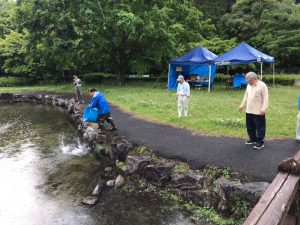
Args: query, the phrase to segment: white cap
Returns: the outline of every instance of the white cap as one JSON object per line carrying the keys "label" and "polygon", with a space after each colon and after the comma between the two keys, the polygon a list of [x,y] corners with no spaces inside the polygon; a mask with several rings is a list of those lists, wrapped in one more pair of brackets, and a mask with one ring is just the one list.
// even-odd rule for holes
{"label": "white cap", "polygon": [[177,79],[177,81],[180,81],[181,79],[185,80],[184,79],[183,75],[179,75]]}

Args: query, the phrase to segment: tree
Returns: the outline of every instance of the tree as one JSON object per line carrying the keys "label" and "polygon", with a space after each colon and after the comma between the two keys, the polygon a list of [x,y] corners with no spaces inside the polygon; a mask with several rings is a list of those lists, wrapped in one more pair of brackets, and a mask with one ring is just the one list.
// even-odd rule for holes
{"label": "tree", "polygon": [[198,42],[216,34],[216,30],[210,20],[205,20],[202,13],[195,6],[195,2],[193,1],[146,1],[141,0],[137,1],[122,0],[118,1],[96,1],[86,0],[75,4],[71,8],[80,8],[77,10],[71,10],[73,20],[74,28],[78,36],[78,56],[82,65],[81,70],[85,71],[88,70],[112,72],[118,74],[120,84],[124,82],[125,74],[132,73],[146,73],[155,68],[161,70],[165,68],[170,58],[189,50],[189,42]]}
{"label": "tree", "polygon": [[251,0],[239,0],[232,6],[232,12],[224,15],[221,20],[220,28],[223,32],[224,37],[231,38],[237,37],[238,42],[245,41],[250,43],[255,47],[272,55],[275,56],[277,62],[279,61],[280,66],[296,67],[299,63],[299,45],[300,41],[299,36],[300,21],[299,4],[296,4],[294,0],[263,0],[259,1]]}
{"label": "tree", "polygon": [[76,57],[76,47],[77,39],[69,9],[72,5],[72,1],[48,0],[40,1],[42,0],[24,0],[17,12],[18,17],[17,18],[20,28],[24,28],[29,31],[28,48],[28,52],[31,64],[32,63],[38,65],[38,73],[45,74],[60,72],[61,76],[57,78],[65,80],[65,72],[77,69],[73,59]]}
{"label": "tree", "polygon": [[290,68],[295,68],[299,67],[300,63],[300,4],[294,4],[294,1],[288,1],[278,2],[278,6],[276,10],[268,11],[264,11],[261,16],[260,25],[262,29],[258,33],[255,37],[251,38],[251,43],[263,50],[275,56],[276,60],[279,61],[279,66],[284,67]]}
{"label": "tree", "polygon": [[[4,1],[0,1],[0,39],[4,39],[6,35],[10,34],[10,31],[15,28],[14,27],[13,21],[15,5],[16,5],[15,2],[11,1],[3,0]],[[4,59],[0,51],[0,74],[5,72],[3,70]]]}
{"label": "tree", "polygon": [[0,38],[4,38],[5,36],[5,35],[9,34],[11,30],[15,27],[13,23],[14,12],[15,6],[16,8],[16,3],[12,1],[3,0],[1,1],[0,2]]}
{"label": "tree", "polygon": [[6,73],[10,74],[27,75],[31,73],[32,72],[30,67],[24,60],[26,57],[26,50],[25,46],[27,41],[28,33],[20,33],[13,31],[12,30],[9,34],[4,37],[6,38],[0,39],[0,48],[1,58],[2,58],[4,63],[3,63],[2,67]]}

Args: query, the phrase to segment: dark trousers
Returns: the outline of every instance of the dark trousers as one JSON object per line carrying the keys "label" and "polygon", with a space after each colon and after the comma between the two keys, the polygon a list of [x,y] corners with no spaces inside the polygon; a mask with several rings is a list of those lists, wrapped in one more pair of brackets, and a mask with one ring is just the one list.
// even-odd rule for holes
{"label": "dark trousers", "polygon": [[104,115],[99,114],[98,122],[99,128],[103,128],[104,130],[105,126],[104,128],[104,123],[105,121],[109,123],[110,125],[111,123],[112,128],[115,129],[116,127],[114,123],[113,119],[110,114],[109,112],[108,114],[104,114]]}
{"label": "dark trousers", "polygon": [[250,114],[246,113],[246,124],[247,130],[250,140],[255,142],[263,144],[264,142],[265,135],[266,129],[266,122],[265,115],[261,116],[262,115],[258,115]]}

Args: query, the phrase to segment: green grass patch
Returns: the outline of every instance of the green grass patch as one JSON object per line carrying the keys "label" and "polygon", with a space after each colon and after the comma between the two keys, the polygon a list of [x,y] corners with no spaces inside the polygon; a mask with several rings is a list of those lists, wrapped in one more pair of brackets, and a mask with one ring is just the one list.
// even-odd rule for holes
{"label": "green grass patch", "polygon": [[[166,84],[158,83],[136,83],[124,86],[99,84],[94,86],[103,92],[110,103],[117,105],[127,111],[132,112],[141,117],[161,123],[173,125],[173,126],[186,128],[203,134],[241,137],[246,138],[247,136],[245,125],[245,113],[238,113],[238,107],[242,100],[244,94],[244,90],[227,90],[223,84],[217,84],[210,94],[205,90],[198,91],[192,90],[189,105],[189,113],[188,118],[177,118],[177,105],[175,93],[167,90]],[[267,138],[294,138],[296,126],[297,106],[297,97],[300,91],[300,87],[296,85],[291,87],[269,87],[270,105],[269,110],[266,117],[267,121]],[[73,93],[73,86],[70,84],[62,84],[58,85],[53,85],[26,87],[0,87],[0,92],[10,92],[14,93],[46,91],[53,92]],[[85,95],[89,86],[84,84],[83,91]]]}

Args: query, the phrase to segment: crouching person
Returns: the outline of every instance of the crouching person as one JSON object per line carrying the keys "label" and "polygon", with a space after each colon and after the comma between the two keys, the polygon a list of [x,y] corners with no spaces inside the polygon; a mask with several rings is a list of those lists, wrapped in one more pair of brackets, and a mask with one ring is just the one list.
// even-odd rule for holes
{"label": "crouching person", "polygon": [[99,113],[98,121],[99,129],[105,129],[104,122],[105,124],[105,121],[111,125],[110,131],[111,130],[116,130],[116,127],[113,120],[111,116],[111,112],[107,101],[102,93],[97,91],[95,88],[90,88],[88,91],[89,96],[92,97],[90,104],[87,106],[93,108],[97,108]]}

